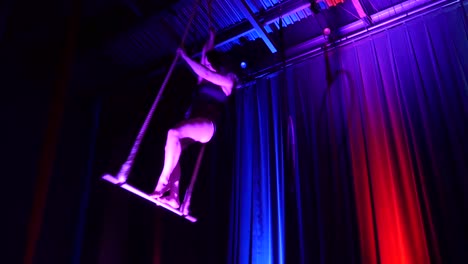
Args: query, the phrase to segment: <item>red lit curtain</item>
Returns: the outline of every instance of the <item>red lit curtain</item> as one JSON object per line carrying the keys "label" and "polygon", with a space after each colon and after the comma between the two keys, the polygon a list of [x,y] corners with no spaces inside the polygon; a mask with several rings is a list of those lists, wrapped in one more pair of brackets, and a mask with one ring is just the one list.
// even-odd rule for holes
{"label": "red lit curtain", "polygon": [[237,113],[238,117],[236,167],[231,213],[230,263],[249,263],[261,260],[284,263],[462,263],[467,261],[466,247],[467,243],[468,143],[468,45],[466,26],[466,12],[458,3],[377,33],[369,34],[366,38],[326,52],[261,81],[237,93]]}

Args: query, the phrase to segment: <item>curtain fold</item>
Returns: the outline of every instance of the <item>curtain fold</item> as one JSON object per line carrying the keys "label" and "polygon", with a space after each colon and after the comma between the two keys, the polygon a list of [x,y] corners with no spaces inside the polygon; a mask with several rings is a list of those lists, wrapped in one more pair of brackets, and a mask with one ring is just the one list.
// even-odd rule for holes
{"label": "curtain fold", "polygon": [[237,118],[237,141],[245,143],[237,145],[236,154],[236,175],[244,175],[240,177],[234,177],[233,210],[232,217],[233,221],[231,239],[230,259],[231,263],[278,263],[283,259],[284,237],[284,208],[283,159],[282,133],[280,121],[281,110],[277,109],[280,105],[279,86],[272,84],[269,80],[265,80],[264,86],[258,90],[246,89],[238,93],[236,105],[237,111],[243,116]]}
{"label": "curtain fold", "polygon": [[468,241],[467,219],[468,133],[468,35],[465,26],[466,13],[461,5],[453,5],[418,17],[355,42],[329,50],[300,64],[295,65],[238,92],[236,100],[237,121],[235,129],[237,143],[232,197],[229,263],[459,263],[468,259],[464,249]]}

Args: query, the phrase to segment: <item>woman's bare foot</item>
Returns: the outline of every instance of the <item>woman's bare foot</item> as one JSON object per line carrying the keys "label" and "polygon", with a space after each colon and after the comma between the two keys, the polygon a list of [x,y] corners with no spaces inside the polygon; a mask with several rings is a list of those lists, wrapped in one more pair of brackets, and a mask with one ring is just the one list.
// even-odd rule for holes
{"label": "woman's bare foot", "polygon": [[155,189],[149,196],[155,198],[159,198],[165,194],[168,190],[169,192],[169,184],[164,184],[158,183],[158,184]]}
{"label": "woman's bare foot", "polygon": [[171,195],[163,197],[157,199],[163,203],[168,205],[175,209],[178,209],[180,207],[180,203],[178,198]]}

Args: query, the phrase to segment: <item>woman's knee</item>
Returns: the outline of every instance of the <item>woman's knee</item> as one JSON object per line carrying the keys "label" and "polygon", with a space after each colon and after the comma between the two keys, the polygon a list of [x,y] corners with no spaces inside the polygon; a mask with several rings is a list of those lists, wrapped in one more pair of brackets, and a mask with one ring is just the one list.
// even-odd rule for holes
{"label": "woman's knee", "polygon": [[176,138],[178,139],[179,137],[179,133],[180,135],[179,131],[175,128],[171,128],[173,129],[169,129],[168,132],[168,138]]}
{"label": "woman's knee", "polygon": [[178,143],[180,139],[179,135],[180,135],[179,131],[176,129],[170,129],[167,134],[167,139],[166,146],[171,145]]}

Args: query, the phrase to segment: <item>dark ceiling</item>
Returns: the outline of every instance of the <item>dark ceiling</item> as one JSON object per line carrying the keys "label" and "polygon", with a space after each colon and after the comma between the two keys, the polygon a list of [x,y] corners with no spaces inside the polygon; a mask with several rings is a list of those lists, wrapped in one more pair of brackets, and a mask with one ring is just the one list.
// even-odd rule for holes
{"label": "dark ceiling", "polygon": [[[278,51],[290,49],[314,38],[321,36],[324,28],[328,27],[335,31],[360,19],[352,0],[347,0],[333,7],[321,8],[315,1],[297,0],[212,0],[195,1],[191,0],[127,0],[113,1],[103,0],[96,3],[89,3],[85,8],[82,31],[86,41],[83,46],[89,49],[98,49],[112,62],[123,67],[146,70],[150,68],[157,68],[159,64],[167,63],[174,55],[175,49],[180,45],[182,37],[192,14],[196,12],[184,45],[191,55],[197,53],[203,44],[211,22],[217,33],[217,49],[224,51],[238,50],[247,57],[254,51],[258,54],[264,53],[278,57]],[[404,1],[398,0],[361,0],[364,11],[371,16],[390,7],[396,7]],[[280,35],[280,26],[284,29]],[[282,16],[282,24],[278,21]]]}
{"label": "dark ceiling", "polygon": [[[332,36],[339,38],[367,28],[373,27],[397,16],[401,16],[418,7],[441,1],[431,0],[284,0],[110,0],[52,0],[45,3],[36,1],[25,2],[8,0],[0,5],[0,37],[3,37],[3,61],[18,61],[17,65],[34,62],[32,69],[43,68],[46,63],[54,64],[64,53],[52,52],[67,46],[66,42],[75,31],[76,68],[92,71],[88,64],[93,64],[97,68],[113,68],[106,71],[108,75],[131,74],[154,77],[164,74],[173,58],[176,49],[181,43],[185,28],[190,26],[184,45],[189,54],[196,55],[200,50],[207,36],[210,23],[216,31],[216,49],[231,53],[232,57],[248,61],[253,72],[289,57],[309,51],[323,44],[323,28],[331,28]],[[370,24],[360,17],[355,7],[355,3],[361,3],[363,11],[374,21]],[[102,73],[94,72],[86,78],[92,79]],[[336,6],[324,6],[325,2],[336,3]],[[193,13],[195,15],[192,23],[188,23]],[[11,52],[12,48],[16,48],[17,52]]]}

